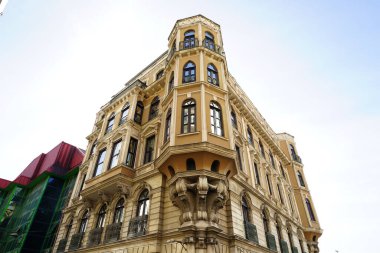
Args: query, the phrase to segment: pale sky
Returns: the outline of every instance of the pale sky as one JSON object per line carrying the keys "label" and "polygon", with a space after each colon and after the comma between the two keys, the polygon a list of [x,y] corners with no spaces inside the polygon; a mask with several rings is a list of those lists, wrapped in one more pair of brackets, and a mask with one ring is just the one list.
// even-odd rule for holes
{"label": "pale sky", "polygon": [[10,0],[0,18],[0,114],[1,118],[0,149],[1,164],[0,177],[12,180],[40,153],[47,152],[62,141],[84,148],[88,145],[85,137],[91,132],[96,112],[138,72],[166,50],[168,36],[176,20],[201,13],[221,25],[229,70],[276,132],[287,132],[295,136],[299,153],[302,158],[307,179],[324,233],[320,240],[320,253],[345,253],[374,252],[379,232],[380,188],[378,182],[380,175],[380,150],[377,142],[380,138],[380,1],[355,1],[351,0],[331,1],[270,1],[194,1],[58,0],[52,1]]}

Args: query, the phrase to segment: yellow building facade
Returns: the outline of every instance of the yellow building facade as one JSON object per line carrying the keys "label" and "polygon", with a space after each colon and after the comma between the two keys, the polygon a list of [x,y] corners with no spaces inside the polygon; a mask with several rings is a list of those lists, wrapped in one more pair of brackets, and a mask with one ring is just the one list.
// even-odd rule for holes
{"label": "yellow building facade", "polygon": [[277,134],[273,131],[229,72],[224,52],[220,26],[202,15],[177,20],[168,38],[168,50],[129,81],[97,114],[92,133],[88,137],[88,148],[75,186],[70,201],[64,211],[55,245],[54,252],[111,252],[115,253],[186,252],[222,253],[245,252],[300,252],[318,253],[318,239],[322,234],[317,215],[304,174],[303,165],[297,151],[293,136],[285,133]]}

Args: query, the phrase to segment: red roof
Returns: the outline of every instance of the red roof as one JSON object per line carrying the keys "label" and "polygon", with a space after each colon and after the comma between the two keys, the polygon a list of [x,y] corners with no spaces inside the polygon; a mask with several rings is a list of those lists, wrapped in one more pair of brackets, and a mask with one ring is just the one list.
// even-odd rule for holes
{"label": "red roof", "polygon": [[[43,153],[36,157],[23,171],[13,182],[19,184],[23,185],[27,185],[40,175],[45,172],[49,172],[58,175],[62,176],[73,169],[79,166],[84,158],[84,154],[82,150],[65,142],[61,142],[61,143],[45,154]],[[0,178],[0,188],[4,189],[12,182],[1,178]]]}

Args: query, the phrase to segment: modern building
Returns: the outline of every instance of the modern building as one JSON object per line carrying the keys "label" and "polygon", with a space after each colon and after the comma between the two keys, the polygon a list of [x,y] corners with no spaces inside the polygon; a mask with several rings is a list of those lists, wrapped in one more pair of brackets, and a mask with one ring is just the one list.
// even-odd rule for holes
{"label": "modern building", "polygon": [[297,151],[293,136],[285,133],[276,134],[271,128],[229,72],[224,51],[220,26],[202,15],[198,15],[177,21],[169,35],[168,50],[142,70],[103,106],[97,114],[93,130],[87,137],[88,147],[70,202],[64,212],[55,247],[55,252],[114,252],[142,253],[159,252],[214,252],[218,253],[241,252],[300,252],[318,253],[318,240],[322,232],[306,180],[302,163]]}
{"label": "modern building", "polygon": [[46,154],[43,153],[34,159],[13,182],[0,178],[0,251],[6,253],[36,253],[51,252],[52,248],[60,221],[62,208],[64,208],[71,194],[80,165],[84,156],[84,151],[77,148],[69,144],[62,142]]}

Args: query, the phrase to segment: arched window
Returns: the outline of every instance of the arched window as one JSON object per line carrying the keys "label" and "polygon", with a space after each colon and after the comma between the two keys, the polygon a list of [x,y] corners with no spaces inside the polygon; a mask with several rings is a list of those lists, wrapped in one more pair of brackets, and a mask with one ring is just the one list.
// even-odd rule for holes
{"label": "arched window", "polygon": [[211,166],[211,171],[215,172],[219,172],[219,170],[220,162],[218,160],[214,160]]}
{"label": "arched window", "polygon": [[187,99],[189,100],[185,100],[182,105],[182,133],[186,133],[195,132],[196,130],[196,104],[194,99]]}
{"label": "arched window", "polygon": [[122,198],[117,202],[114,213],[113,223],[122,223],[123,219],[124,207],[124,199]]}
{"label": "arched window", "polygon": [[236,130],[237,128],[237,121],[235,112],[232,110],[231,111],[231,119],[232,125]]}
{"label": "arched window", "polygon": [[138,201],[137,212],[136,216],[138,216],[139,217],[148,215],[149,211],[149,201],[150,203],[149,196],[149,192],[146,188],[140,195]]}
{"label": "arched window", "polygon": [[311,204],[308,198],[305,199],[306,204],[309,214],[311,220],[314,221],[315,221],[315,218]]}
{"label": "arched window", "polygon": [[216,102],[212,101],[210,104],[210,108],[211,126],[211,131],[212,133],[217,135],[222,136],[224,135],[223,130],[223,125],[221,109],[220,105]]}
{"label": "arched window", "polygon": [[174,72],[172,72],[169,80],[168,87],[168,93],[173,89],[174,85]]}
{"label": "arched window", "polygon": [[290,149],[292,158],[294,159],[292,160],[297,160],[297,156],[294,146],[291,144],[289,144]]}
{"label": "arched window", "polygon": [[112,129],[114,124],[115,115],[116,114],[112,113],[109,118],[108,120],[106,129],[105,134],[109,133]]}
{"label": "arched window", "polygon": [[214,85],[219,86],[218,73],[216,68],[213,64],[209,64],[207,68],[208,82]]}
{"label": "arched window", "polygon": [[259,141],[259,146],[260,152],[263,158],[264,157],[265,159],[265,153],[263,145],[260,139]]}
{"label": "arched window", "polygon": [[300,171],[297,171],[297,174],[300,186],[305,187],[305,183],[304,182],[303,177]]}
{"label": "arched window", "polygon": [[123,107],[121,111],[121,116],[119,124],[120,125],[126,122],[127,118],[129,112],[130,104],[127,102]]}
{"label": "arched window", "polygon": [[163,75],[164,74],[164,70],[160,70],[156,75],[156,80],[160,79]]}
{"label": "arched window", "polygon": [[70,233],[73,225],[73,219],[70,219],[70,221],[68,225],[66,226],[66,230],[65,239],[68,239]]}
{"label": "arched window", "polygon": [[170,108],[167,113],[166,119],[165,132],[164,138],[164,142],[168,141],[170,138],[170,133],[171,117],[171,112],[172,112],[171,108]]}
{"label": "arched window", "polygon": [[79,233],[84,233],[86,231],[86,227],[88,222],[88,211],[86,210],[82,216],[80,223],[79,229]]}
{"label": "arched window", "polygon": [[107,206],[104,204],[100,209],[98,215],[96,226],[96,228],[102,228],[104,227],[106,212]]}
{"label": "arched window", "polygon": [[192,48],[196,46],[195,39],[195,31],[193,30],[189,30],[184,33],[184,49],[191,48]]}
{"label": "arched window", "polygon": [[152,101],[150,106],[149,119],[150,120],[154,118],[158,115],[158,109],[159,103],[160,101],[158,96],[156,96]]}
{"label": "arched window", "polygon": [[204,44],[203,42],[204,47],[205,47],[209,49],[214,51],[215,49],[214,36],[210,32],[206,32],[205,35]]}
{"label": "arched window", "polygon": [[247,126],[247,131],[248,143],[251,145],[253,145],[253,136],[250,128]]}
{"label": "arched window", "polygon": [[173,167],[172,166],[168,166],[168,170],[169,172],[171,177],[173,177],[175,175],[175,171]]}
{"label": "arched window", "polygon": [[183,83],[187,83],[196,81],[196,66],[193,62],[189,61],[184,65],[183,72]]}
{"label": "arched window", "polygon": [[250,218],[249,214],[250,214],[248,203],[245,197],[242,197],[242,205],[243,219],[244,223],[248,223],[250,222]]}
{"label": "arched window", "polygon": [[186,160],[186,166],[187,170],[196,170],[196,165],[194,159],[190,158]]}
{"label": "arched window", "polygon": [[140,101],[138,101],[136,107],[135,113],[134,120],[136,123],[141,124],[142,120],[142,118],[144,107],[143,103]]}

